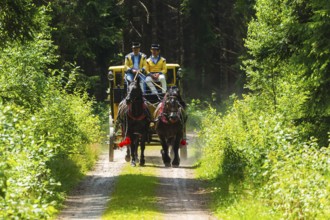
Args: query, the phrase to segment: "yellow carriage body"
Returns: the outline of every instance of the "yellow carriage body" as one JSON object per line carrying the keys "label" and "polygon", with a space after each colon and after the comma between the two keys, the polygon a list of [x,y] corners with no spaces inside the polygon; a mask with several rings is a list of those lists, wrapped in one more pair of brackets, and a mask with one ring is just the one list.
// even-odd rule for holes
{"label": "yellow carriage body", "polygon": [[[112,84],[110,87],[109,98],[111,107],[111,111],[112,117],[114,121],[117,119],[118,111],[118,106],[120,102],[124,97],[125,95],[124,86],[125,82],[124,78],[125,76],[124,65],[120,65],[116,66],[111,66],[109,67],[109,71],[111,71],[113,76]],[[178,86],[178,72],[180,68],[180,64],[168,63],[167,66],[167,72],[165,75],[168,87],[174,86]]]}

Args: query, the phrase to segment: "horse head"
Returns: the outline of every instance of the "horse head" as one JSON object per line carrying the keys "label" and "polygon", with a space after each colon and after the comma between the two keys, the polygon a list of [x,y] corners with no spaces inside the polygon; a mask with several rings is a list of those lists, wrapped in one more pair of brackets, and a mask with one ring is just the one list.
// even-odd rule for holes
{"label": "horse head", "polygon": [[129,103],[127,104],[134,102],[135,100],[142,99],[143,96],[142,91],[140,86],[139,77],[136,78],[138,79],[136,79],[130,83],[128,87],[126,99],[126,103]]}
{"label": "horse head", "polygon": [[164,108],[163,110],[167,117],[170,122],[174,122],[180,119],[181,110],[180,107],[181,107],[179,102],[178,99],[178,89],[176,88],[170,88],[167,92],[164,98]]}

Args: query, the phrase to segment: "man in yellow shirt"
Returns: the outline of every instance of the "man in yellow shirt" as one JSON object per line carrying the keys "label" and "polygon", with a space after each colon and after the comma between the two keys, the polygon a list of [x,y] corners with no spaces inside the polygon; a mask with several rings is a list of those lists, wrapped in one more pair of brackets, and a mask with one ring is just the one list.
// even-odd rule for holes
{"label": "man in yellow shirt", "polygon": [[146,61],[146,73],[147,71],[146,83],[150,89],[152,94],[156,94],[158,93],[153,82],[160,82],[162,87],[162,92],[165,93],[167,89],[167,87],[165,75],[167,71],[166,63],[166,59],[164,57],[160,56],[160,45],[158,44],[152,44],[151,47],[151,55]]}
{"label": "man in yellow shirt", "polygon": [[144,84],[145,76],[141,73],[145,71],[146,67],[146,60],[147,58],[145,54],[140,52],[140,43],[136,42],[132,42],[132,52],[126,55],[125,58],[124,71],[125,69],[125,81],[127,85],[128,85],[133,81],[136,74],[139,74],[140,79],[140,85],[143,93],[144,91]]}

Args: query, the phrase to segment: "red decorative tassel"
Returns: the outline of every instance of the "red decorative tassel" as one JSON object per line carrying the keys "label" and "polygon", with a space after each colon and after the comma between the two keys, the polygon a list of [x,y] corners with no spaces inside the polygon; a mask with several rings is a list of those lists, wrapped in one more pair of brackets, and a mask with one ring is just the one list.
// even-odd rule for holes
{"label": "red decorative tassel", "polygon": [[131,141],[129,137],[127,137],[117,145],[120,147],[123,147],[131,144]]}
{"label": "red decorative tassel", "polygon": [[186,139],[182,139],[180,143],[180,145],[187,145]]}

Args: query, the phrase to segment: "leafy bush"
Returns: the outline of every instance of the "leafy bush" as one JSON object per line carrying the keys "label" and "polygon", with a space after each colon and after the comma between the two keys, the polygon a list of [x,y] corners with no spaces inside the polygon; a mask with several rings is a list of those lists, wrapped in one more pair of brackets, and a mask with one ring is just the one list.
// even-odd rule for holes
{"label": "leafy bush", "polygon": [[270,205],[275,209],[283,211],[286,218],[303,219],[314,219],[322,216],[324,211],[329,210],[330,205],[329,201],[330,195],[330,191],[329,182],[325,176],[330,168],[329,156],[330,152],[328,148],[323,148],[320,150],[314,139],[308,143],[295,143],[295,140],[288,140],[288,134],[285,138],[279,137],[276,153],[273,152],[268,155],[263,167],[265,171],[263,175],[267,176],[268,180],[261,193],[262,197],[269,201]]}
{"label": "leafy bush", "polygon": [[[201,120],[203,117],[204,112],[202,110],[202,104],[200,100],[196,99],[192,99],[187,106],[188,106],[187,111],[189,112],[187,112],[189,119],[188,121],[187,119],[187,125],[186,125],[188,129],[194,129],[199,128],[201,124]],[[206,107],[210,105],[206,103]]]}
{"label": "leafy bush", "polygon": [[237,100],[227,113],[222,115],[211,108],[204,112],[204,118],[200,135],[204,142],[203,156],[200,171],[202,177],[218,182],[224,194],[241,192],[242,199],[247,188],[256,198],[271,206],[274,211],[286,218],[298,219],[305,218],[311,219],[325,216],[330,207],[329,199],[330,193],[329,182],[326,176],[330,169],[329,148],[320,148],[314,140],[307,142],[300,137],[297,129],[292,122],[287,120],[284,115],[270,113],[257,107],[258,99],[246,95],[243,100]]}
{"label": "leafy bush", "polygon": [[36,129],[35,118],[27,115],[24,109],[15,105],[0,105],[0,114],[1,122],[0,127],[1,131],[1,139],[0,146],[1,152],[0,156],[1,160],[0,167],[0,187],[1,191],[0,202],[0,216],[5,219],[12,219],[44,218],[54,213],[54,204],[51,202],[54,196],[54,188],[57,183],[51,175],[50,169],[46,167],[46,163],[54,154],[54,146],[47,142],[42,136],[36,137],[35,131]]}
{"label": "leafy bush", "polygon": [[[63,162],[79,167],[75,170],[70,170],[81,174],[90,169],[95,160],[95,156],[91,158],[87,156],[92,154],[89,149],[89,144],[98,142],[99,131],[97,118],[90,114],[91,108],[91,103],[77,96],[62,94],[68,100],[62,100],[58,97],[57,102],[49,103],[36,114],[29,114],[21,107],[14,104],[10,105],[0,105],[1,131],[1,137],[0,146],[1,152],[0,156],[1,160],[0,167],[0,198],[1,216],[8,218],[18,218],[23,219],[32,218],[44,218],[51,216],[55,210],[56,201],[62,197],[61,188],[65,189],[66,186],[62,176],[72,176],[68,169],[64,169]],[[62,169],[57,169],[61,164]],[[62,181],[63,186],[59,185]]]}
{"label": "leafy bush", "polygon": [[75,68],[72,72],[56,71],[47,69],[57,60],[54,54],[55,48],[51,42],[47,22],[47,17],[40,10],[40,23],[41,33],[35,33],[35,39],[25,43],[10,42],[7,47],[3,48],[0,58],[0,187],[0,219],[49,219],[54,215],[67,190],[94,164],[96,157],[96,151],[92,144],[99,142],[100,137],[99,118],[92,113],[94,102],[89,99],[85,91],[81,88],[77,92],[71,85],[75,78]]}

